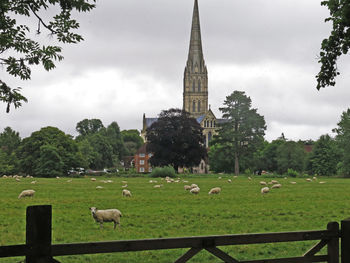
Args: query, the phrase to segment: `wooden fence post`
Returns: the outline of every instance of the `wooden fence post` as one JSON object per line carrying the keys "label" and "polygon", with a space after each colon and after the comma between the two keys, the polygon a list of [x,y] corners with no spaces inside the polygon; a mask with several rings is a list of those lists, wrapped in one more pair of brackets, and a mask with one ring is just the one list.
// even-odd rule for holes
{"label": "wooden fence post", "polygon": [[31,206],[27,207],[26,216],[26,244],[30,249],[30,254],[26,256],[26,263],[34,263],[51,262],[55,262],[51,256],[51,245],[52,209],[51,205],[43,205],[39,206]]}
{"label": "wooden fence post", "polygon": [[346,219],[341,221],[341,262],[344,263],[350,262],[350,218]]}
{"label": "wooden fence post", "polygon": [[[334,238],[331,238],[329,242],[328,243],[327,249],[328,251],[328,263],[339,263],[339,238],[338,236]],[[329,222],[327,226],[327,230],[329,230],[333,232],[339,233],[339,226],[338,222]]]}

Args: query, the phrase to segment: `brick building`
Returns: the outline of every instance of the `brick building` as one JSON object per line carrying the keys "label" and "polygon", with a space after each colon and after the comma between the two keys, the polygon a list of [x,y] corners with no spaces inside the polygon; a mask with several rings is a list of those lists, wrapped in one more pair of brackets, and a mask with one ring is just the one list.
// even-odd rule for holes
{"label": "brick building", "polygon": [[147,144],[142,145],[135,154],[134,157],[134,163],[136,171],[136,172],[141,173],[147,173],[152,172],[152,168],[149,162],[149,160],[152,156],[152,153],[148,153],[146,149],[147,145]]}

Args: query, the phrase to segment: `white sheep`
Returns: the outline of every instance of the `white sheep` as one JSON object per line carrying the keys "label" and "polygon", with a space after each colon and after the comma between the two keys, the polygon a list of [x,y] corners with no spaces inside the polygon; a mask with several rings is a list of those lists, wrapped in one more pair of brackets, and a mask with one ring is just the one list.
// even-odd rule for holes
{"label": "white sheep", "polygon": [[318,182],[321,184],[325,184],[327,182],[322,181]]}
{"label": "white sheep", "polygon": [[200,192],[200,188],[198,187],[194,187],[196,188],[192,188],[190,191],[190,193],[194,194],[198,194]]}
{"label": "white sheep", "polygon": [[103,187],[101,186],[96,186],[96,189],[103,189]]}
{"label": "white sheep", "polygon": [[270,188],[281,188],[283,186],[280,184],[275,184]]}
{"label": "white sheep", "polygon": [[126,184],[121,187],[123,188],[127,188],[129,186]]}
{"label": "white sheep", "polygon": [[184,190],[191,190],[192,189],[191,186],[187,185],[184,185]]}
{"label": "white sheep", "polygon": [[116,229],[116,225],[119,224],[120,227],[120,217],[122,217],[122,216],[121,212],[117,209],[98,210],[96,207],[91,207],[90,210],[92,215],[96,222],[100,223],[100,228],[104,227],[103,226],[103,222],[114,222],[114,229]]}
{"label": "white sheep", "polygon": [[209,192],[208,194],[219,194],[221,192],[221,188],[219,187],[214,187],[216,188],[212,188]]}
{"label": "white sheep", "polygon": [[261,189],[261,194],[266,194],[270,191],[269,187],[265,187]]}
{"label": "white sheep", "polygon": [[31,190],[25,190],[20,193],[18,197],[18,199],[25,197],[33,197],[35,192],[36,191],[29,189]]}
{"label": "white sheep", "polygon": [[273,184],[277,184],[280,183],[276,180],[271,180],[271,183]]}
{"label": "white sheep", "polygon": [[129,197],[133,196],[132,195],[130,191],[126,189],[123,189],[122,194],[122,196]]}
{"label": "white sheep", "polygon": [[297,184],[296,183],[295,181],[293,181],[289,183],[293,184]]}
{"label": "white sheep", "polygon": [[160,184],[162,185],[154,185],[154,188],[160,188],[164,185]]}
{"label": "white sheep", "polygon": [[191,189],[196,188],[198,188],[198,185],[196,184],[191,184]]}
{"label": "white sheep", "polygon": [[306,181],[311,182],[312,182],[312,179],[308,178],[307,177]]}
{"label": "white sheep", "polygon": [[232,180],[230,179],[228,179],[228,183],[232,183]]}
{"label": "white sheep", "polygon": [[32,184],[36,184],[36,181],[35,180],[30,183]]}
{"label": "white sheep", "polygon": [[266,185],[268,184],[264,181],[260,181],[260,185]]}
{"label": "white sheep", "polygon": [[91,182],[92,180],[93,182],[96,181],[96,178],[91,178]]}

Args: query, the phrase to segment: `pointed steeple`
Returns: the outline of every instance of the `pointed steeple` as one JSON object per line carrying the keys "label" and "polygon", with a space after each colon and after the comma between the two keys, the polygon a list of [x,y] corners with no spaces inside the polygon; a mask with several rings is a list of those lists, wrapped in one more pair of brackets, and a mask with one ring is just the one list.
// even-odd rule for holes
{"label": "pointed steeple", "polygon": [[192,21],[191,34],[189,50],[188,60],[192,60],[194,62],[200,63],[204,60],[203,55],[201,37],[200,22],[199,17],[198,2],[199,1],[195,0],[193,14]]}
{"label": "pointed steeple", "polygon": [[198,117],[205,114],[208,110],[208,81],[207,70],[204,59],[202,47],[201,34],[199,14],[198,4],[198,0],[194,0],[194,5],[192,21],[190,41],[188,57],[185,69],[184,76],[183,109],[191,113],[192,117]]}

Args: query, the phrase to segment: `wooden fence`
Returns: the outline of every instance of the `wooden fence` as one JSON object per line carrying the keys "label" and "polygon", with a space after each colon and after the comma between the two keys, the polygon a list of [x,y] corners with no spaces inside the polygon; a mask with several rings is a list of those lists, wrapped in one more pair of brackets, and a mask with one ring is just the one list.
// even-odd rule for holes
{"label": "wooden fence", "polygon": [[[173,262],[179,263],[186,262],[202,250],[206,250],[224,262],[235,263],[295,263],[318,262],[339,263],[339,249],[341,252],[341,263],[350,263],[350,219],[341,221],[341,228],[340,230],[337,222],[329,222],[326,230],[287,232],[255,234],[232,235],[171,238],[119,241],[64,244],[51,244],[51,236],[52,208],[48,204],[47,206],[33,206],[27,207],[26,224],[26,244],[20,245],[4,246],[0,247],[0,258],[5,257],[26,256],[26,263],[57,262],[53,257],[59,256],[89,254],[154,250],[169,249],[190,248],[187,252]],[[319,241],[302,256],[296,257],[242,261],[236,259],[219,249],[218,246],[271,243],[284,242],[306,241],[308,240],[317,240]],[[327,246],[327,255],[316,255],[324,246]],[[339,248],[339,242],[341,239],[341,248]]]}

